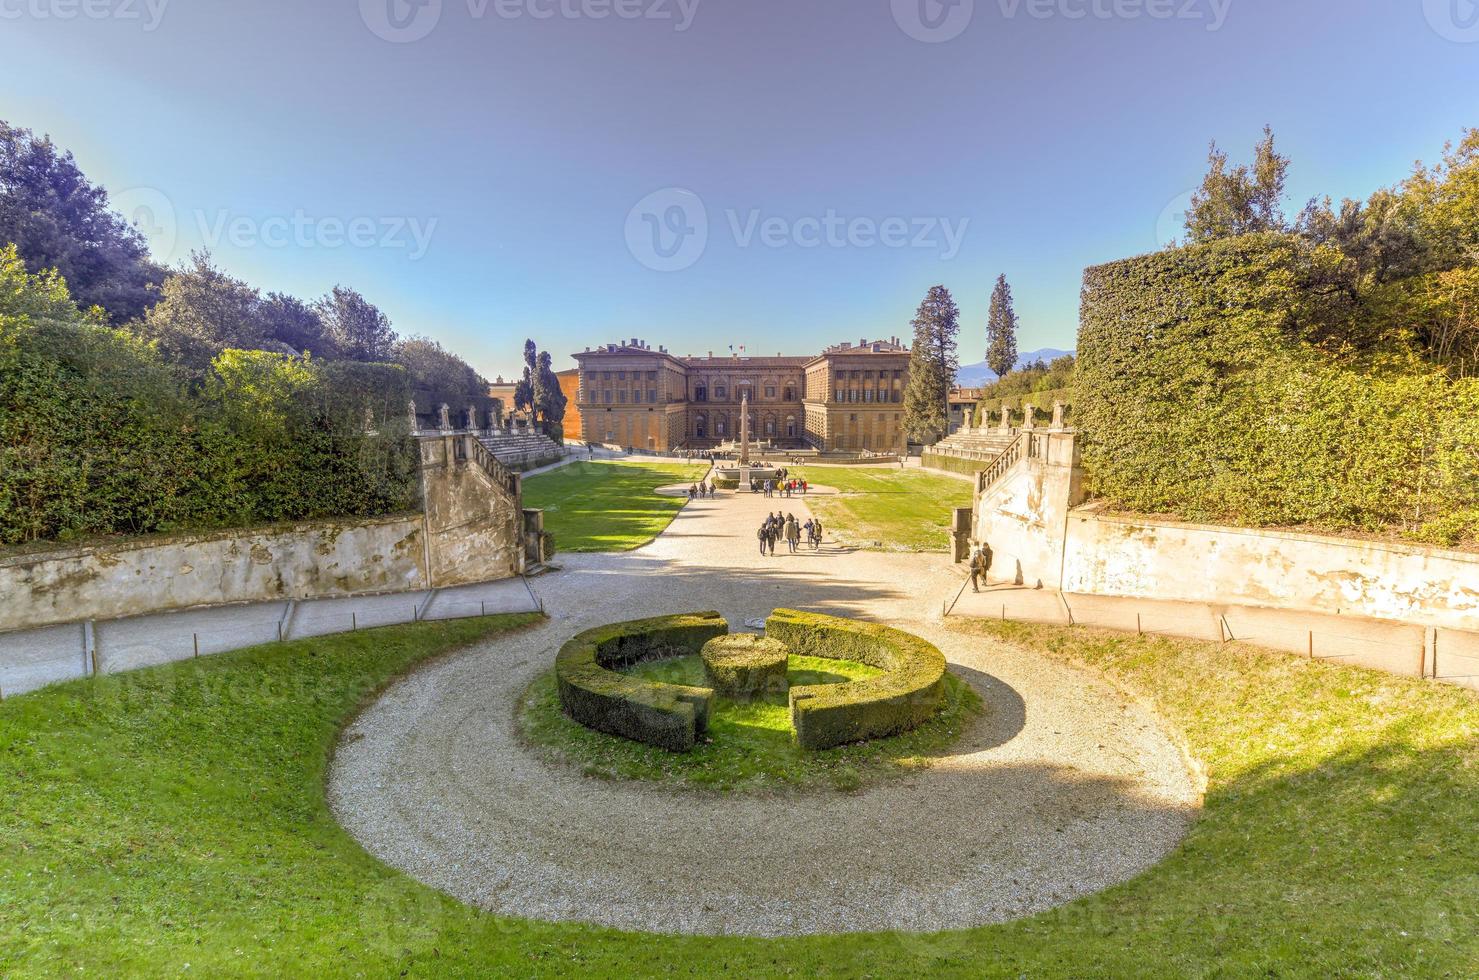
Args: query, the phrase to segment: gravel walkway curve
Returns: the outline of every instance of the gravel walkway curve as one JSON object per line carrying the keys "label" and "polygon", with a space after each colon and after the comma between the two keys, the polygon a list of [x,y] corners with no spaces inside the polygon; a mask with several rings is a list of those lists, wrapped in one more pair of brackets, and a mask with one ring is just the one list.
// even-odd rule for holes
{"label": "gravel walkway curve", "polygon": [[[941,600],[959,588],[960,573],[938,556],[853,552],[833,546],[793,556],[760,557],[753,532],[766,508],[805,515],[805,500],[721,494],[720,499],[690,502],[655,542],[629,554],[564,556],[565,571],[533,580],[552,622],[430,664],[392,687],[344,732],[330,779],[329,799],[337,818],[374,856],[464,901],[503,914],[547,920],[573,920],[651,932],[772,936],[889,929],[922,932],[971,926],[1028,915],[1124,880],[1157,862],[1177,845],[1199,805],[1199,792],[1179,750],[1146,713],[1088,675],[994,641],[952,633],[940,624]],[[633,782],[606,782],[545,763],[519,743],[514,713],[519,696],[569,636],[594,624],[715,607],[737,628],[783,605],[886,622],[928,638],[986,701],[987,712],[947,757],[928,769],[862,792],[724,796]]]}

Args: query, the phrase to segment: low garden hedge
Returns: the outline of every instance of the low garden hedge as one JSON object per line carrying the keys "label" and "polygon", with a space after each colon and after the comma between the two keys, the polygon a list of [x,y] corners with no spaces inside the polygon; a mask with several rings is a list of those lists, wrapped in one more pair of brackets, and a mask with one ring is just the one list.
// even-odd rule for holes
{"label": "low garden hedge", "polygon": [[798,744],[807,749],[824,749],[858,741],[892,736],[911,730],[935,716],[943,705],[945,658],[932,644],[905,632],[880,625],[779,608],[766,621],[766,636],[784,644],[792,654],[858,662],[878,668],[884,673],[848,683],[791,687],[789,697],[792,721]]}
{"label": "low garden hedge", "polygon": [[787,686],[788,652],[786,646],[776,640],[753,634],[740,633],[717,637],[708,641],[701,652],[707,677],[718,693],[736,699],[750,699],[774,692],[778,694],[785,691]]}
{"label": "low garden hedge", "polygon": [[561,706],[570,717],[586,727],[677,752],[690,751],[698,737],[707,730],[711,689],[645,681],[616,671],[646,661],[699,653],[708,640],[727,634],[729,625],[717,611],[706,612],[658,617],[600,626],[578,634],[562,646],[556,658],[556,676]]}

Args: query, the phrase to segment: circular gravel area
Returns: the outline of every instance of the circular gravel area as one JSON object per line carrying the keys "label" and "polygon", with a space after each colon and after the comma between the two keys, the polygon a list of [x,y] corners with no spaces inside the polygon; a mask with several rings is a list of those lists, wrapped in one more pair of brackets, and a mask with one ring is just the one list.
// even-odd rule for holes
{"label": "circular gravel area", "polygon": [[[531,580],[553,619],[549,623],[431,663],[392,687],[345,730],[330,777],[329,803],[342,824],[378,858],[468,903],[502,914],[657,932],[770,936],[885,929],[928,931],[972,926],[1031,914],[1127,879],[1160,860],[1177,845],[1200,803],[1197,787],[1178,749],[1147,713],[1090,676],[1000,642],[953,633],[939,622],[941,599],[959,588],[959,572],[939,556],[858,553],[826,545],[819,551],[761,559],[750,534],[770,500],[741,497],[692,502],[655,543],[625,555],[566,555],[564,571]],[[933,768],[854,794],[826,792],[731,797],[634,782],[604,782],[547,764],[518,741],[515,715],[520,694],[566,638],[590,626],[642,616],[718,608],[736,630],[782,605],[887,622],[934,642],[986,702],[986,713]],[[801,517],[805,502],[793,497],[786,505]]]}

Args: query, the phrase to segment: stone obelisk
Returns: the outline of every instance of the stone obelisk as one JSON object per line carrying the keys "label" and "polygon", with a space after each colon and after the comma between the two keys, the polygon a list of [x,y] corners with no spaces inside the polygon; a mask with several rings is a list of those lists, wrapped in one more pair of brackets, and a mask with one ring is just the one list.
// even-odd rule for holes
{"label": "stone obelisk", "polygon": [[748,468],[750,464],[749,449],[748,389],[744,389],[742,395],[740,429],[740,446],[739,465],[743,468]]}

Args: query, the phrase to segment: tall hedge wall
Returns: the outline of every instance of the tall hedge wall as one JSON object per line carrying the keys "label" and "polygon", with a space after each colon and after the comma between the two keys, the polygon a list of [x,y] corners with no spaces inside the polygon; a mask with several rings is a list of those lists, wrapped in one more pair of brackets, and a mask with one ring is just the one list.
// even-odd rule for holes
{"label": "tall hedge wall", "polygon": [[[403,369],[388,365],[325,363],[256,351],[226,351],[215,362],[210,380],[202,389],[185,384],[151,345],[76,310],[59,278],[27,275],[11,253],[0,253],[0,544],[253,524],[321,517],[368,516],[410,509],[416,505],[415,459],[406,421],[407,383]],[[366,411],[375,423],[367,432]]]}
{"label": "tall hedge wall", "polygon": [[1147,255],[1086,270],[1082,296],[1076,423],[1085,434],[1084,459],[1092,492],[1130,510],[1174,514],[1188,520],[1256,525],[1303,525],[1329,529],[1400,527],[1424,539],[1451,542],[1473,532],[1479,509],[1479,381],[1455,381],[1401,349],[1357,359],[1321,348],[1305,334],[1320,305],[1309,247],[1290,235],[1244,236]]}

